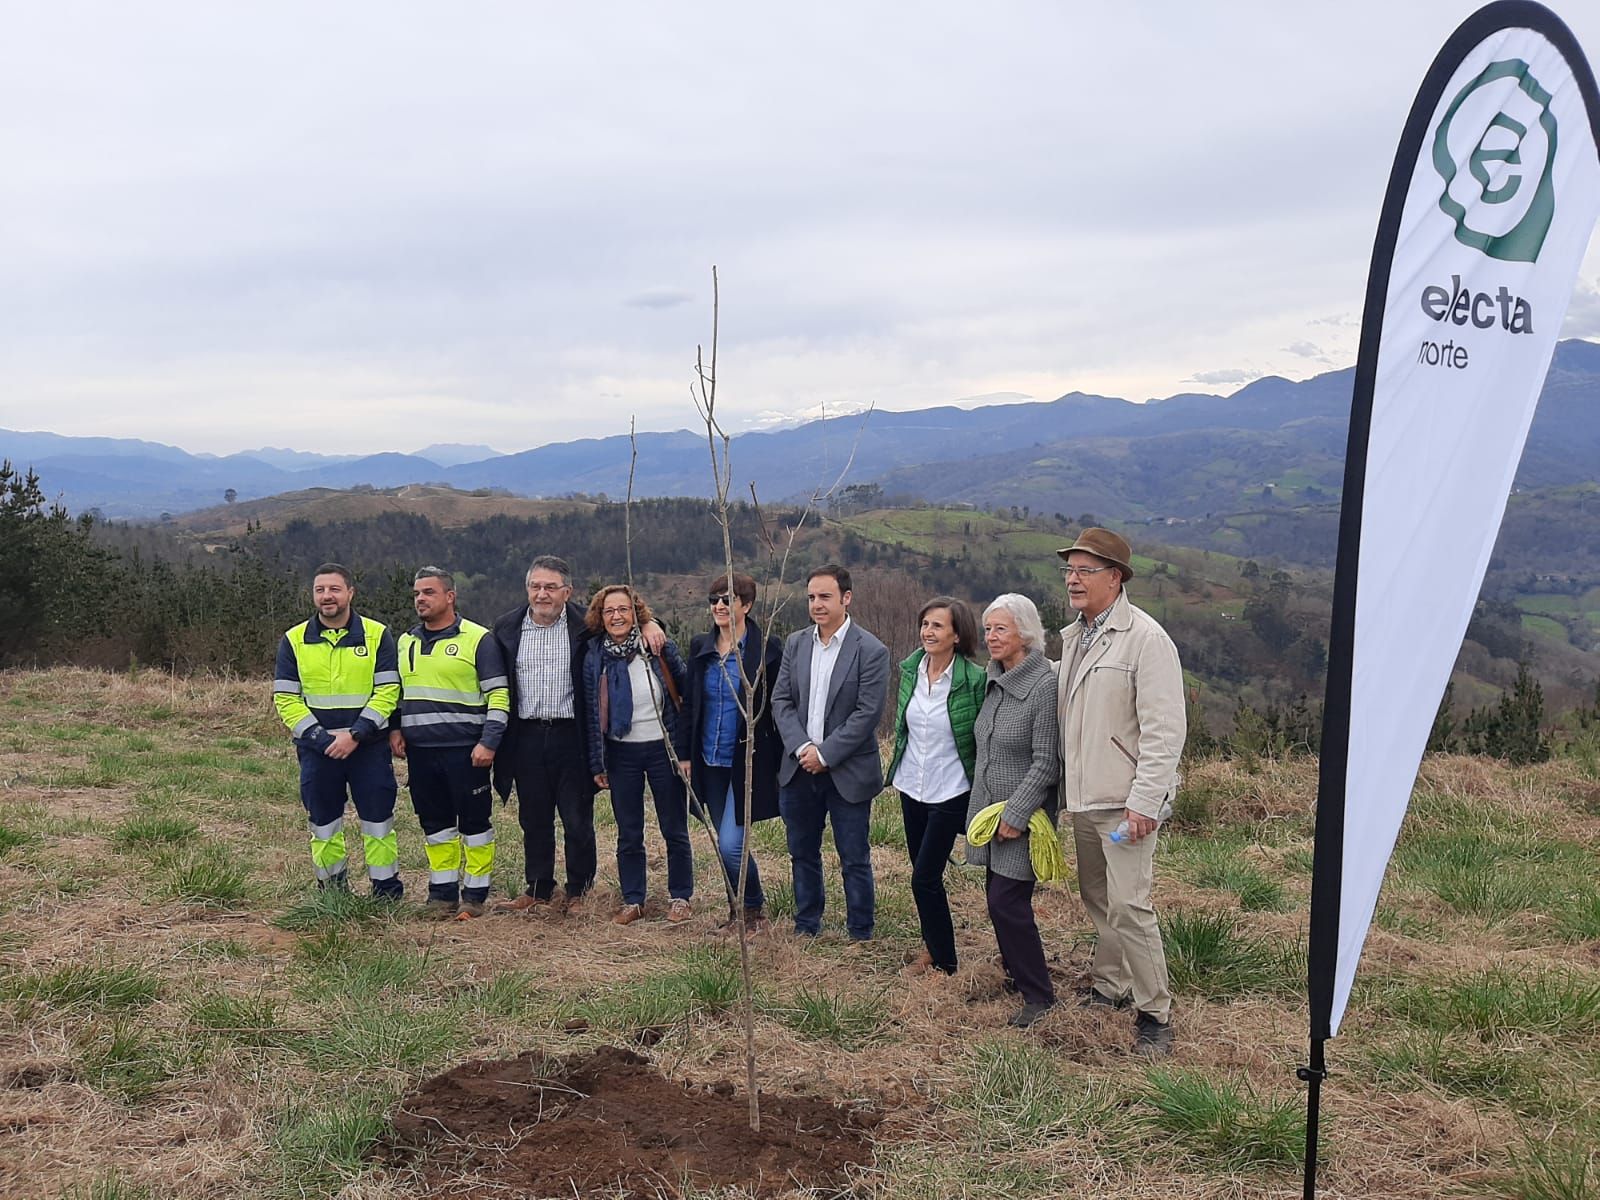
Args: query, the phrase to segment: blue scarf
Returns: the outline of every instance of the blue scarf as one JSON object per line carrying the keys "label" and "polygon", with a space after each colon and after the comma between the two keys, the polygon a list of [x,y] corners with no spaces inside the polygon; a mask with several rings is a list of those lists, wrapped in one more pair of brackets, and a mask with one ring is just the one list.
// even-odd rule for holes
{"label": "blue scarf", "polygon": [[599,698],[599,714],[603,736],[620,739],[631,730],[633,711],[632,685],[629,676],[629,662],[643,652],[641,632],[636,625],[622,642],[616,642],[608,636],[601,640],[601,674]]}

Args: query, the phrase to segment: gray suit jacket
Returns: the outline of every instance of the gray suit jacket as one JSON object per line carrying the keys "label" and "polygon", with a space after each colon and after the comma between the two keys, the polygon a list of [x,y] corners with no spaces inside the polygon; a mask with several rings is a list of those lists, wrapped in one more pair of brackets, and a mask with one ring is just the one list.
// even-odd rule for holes
{"label": "gray suit jacket", "polygon": [[[818,747],[836,789],[844,800],[853,803],[870,802],[883,788],[882,766],[876,730],[886,703],[890,664],[889,651],[879,640],[852,620],[843,640],[831,678],[825,715],[824,736]],[[810,696],[811,653],[815,627],[809,626],[787,637],[771,701],[773,717],[785,748],[778,781],[787,786],[800,768],[795,754],[811,740],[806,728]]]}

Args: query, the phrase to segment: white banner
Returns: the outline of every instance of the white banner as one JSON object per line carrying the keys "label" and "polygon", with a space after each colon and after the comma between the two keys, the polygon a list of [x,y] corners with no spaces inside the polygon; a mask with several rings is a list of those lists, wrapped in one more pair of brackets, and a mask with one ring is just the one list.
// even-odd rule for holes
{"label": "white banner", "polygon": [[[1321,805],[1332,803],[1330,769],[1343,768],[1343,813],[1334,940],[1325,885],[1313,902],[1313,1038],[1336,1033],[1434,716],[1475,604],[1553,349],[1600,206],[1593,78],[1565,27],[1537,4],[1494,4],[1467,22],[1437,60],[1407,126],[1375,252],[1357,379],[1345,497],[1339,568],[1344,585],[1336,602],[1327,720],[1343,720],[1336,676],[1348,671],[1348,742],[1342,763],[1324,763],[1318,827],[1319,876],[1324,848]],[[1370,382],[1370,419],[1363,447],[1358,445],[1365,382]],[[1325,1028],[1318,1034],[1319,950],[1324,1000],[1332,999]],[[1353,616],[1344,614],[1349,641],[1339,646],[1340,598],[1348,605],[1353,582]],[[1380,277],[1382,251],[1393,246],[1387,277]]]}

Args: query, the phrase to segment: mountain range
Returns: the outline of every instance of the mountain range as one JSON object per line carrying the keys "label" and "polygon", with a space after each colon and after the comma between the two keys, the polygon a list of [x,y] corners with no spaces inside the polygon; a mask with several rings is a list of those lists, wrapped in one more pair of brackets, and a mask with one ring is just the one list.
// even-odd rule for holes
{"label": "mountain range", "polygon": [[[734,495],[747,496],[751,480],[764,501],[788,500],[824,491],[840,481],[936,502],[1092,515],[1107,521],[1184,524],[1262,510],[1332,510],[1339,498],[1353,371],[1345,368],[1298,382],[1264,377],[1228,396],[1188,393],[1142,403],[1074,392],[1051,401],[875,412],[734,437]],[[0,430],[0,456],[37,471],[47,492],[76,512],[94,508],[110,518],[148,518],[216,505],[230,488],[241,499],[315,487],[341,488],[438,482],[460,489],[498,488],[522,496],[623,495],[627,488],[631,446],[626,434],[546,445],[502,456],[483,446],[432,446],[414,453],[332,457],[270,447],[215,458],[148,441]],[[1600,443],[1600,344],[1573,340],[1558,344],[1517,479],[1519,488],[1563,487],[1594,479]],[[706,435],[685,431],[638,434],[635,496],[706,496],[711,485]]]}

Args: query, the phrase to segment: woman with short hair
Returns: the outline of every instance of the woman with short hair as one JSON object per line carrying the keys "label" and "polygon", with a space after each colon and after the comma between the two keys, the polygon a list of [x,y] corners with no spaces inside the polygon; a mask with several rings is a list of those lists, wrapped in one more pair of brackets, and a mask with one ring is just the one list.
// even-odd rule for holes
{"label": "woman with short hair", "polygon": [[1056,819],[1059,766],[1056,676],[1044,652],[1044,631],[1036,606],[1024,595],[1003,593],[984,610],[983,633],[990,656],[985,699],[974,726],[975,766],[967,819],[969,824],[986,806],[1004,804],[993,840],[983,845],[968,844],[967,862],[985,866],[987,906],[1008,981],[1023,996],[1024,1006],[1008,1019],[1017,1028],[1034,1024],[1056,1001],[1032,907],[1035,884],[1027,829],[1035,811],[1043,809],[1053,825]]}
{"label": "woman with short hair", "polygon": [[777,637],[765,634],[750,615],[758,594],[754,578],[737,573],[718,577],[708,584],[708,603],[713,629],[692,639],[689,658],[689,711],[692,788],[709,815],[727,882],[730,906],[724,931],[736,926],[739,914],[734,907],[742,861],[746,876],[742,910],[747,931],[762,932],[767,928],[764,891],[755,857],[746,852],[746,762],[751,713],[754,717],[755,743],[750,749],[749,823],[778,817],[778,774],[783,748],[773,720],[769,695],[781,665],[782,645]]}
{"label": "woman with short hair", "polygon": [[688,770],[688,722],[681,710],[688,670],[674,642],[666,640],[659,657],[650,653],[641,638],[641,629],[653,619],[650,608],[630,586],[615,583],[599,589],[589,605],[585,625],[597,635],[590,641],[583,664],[590,767],[599,788],[609,788],[617,829],[617,864],[623,904],[612,921],[623,926],[643,916],[646,897],[644,787],[648,780],[667,854],[669,902],[666,919],[675,923],[689,919],[693,889],[693,855],[688,833],[684,777]]}
{"label": "woman with short hair", "polygon": [[918,615],[920,647],[901,663],[893,755],[885,778],[899,791],[908,854],[912,865],[912,886],[924,947],[910,969],[917,975],[932,969],[953,975],[958,966],[953,925],[943,874],[956,839],[964,830],[975,760],[974,723],[984,700],[987,678],[973,658],[978,644],[977,623],[965,602],[940,595],[925,603]]}

